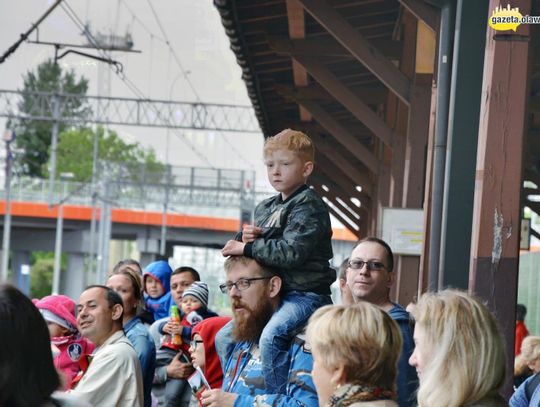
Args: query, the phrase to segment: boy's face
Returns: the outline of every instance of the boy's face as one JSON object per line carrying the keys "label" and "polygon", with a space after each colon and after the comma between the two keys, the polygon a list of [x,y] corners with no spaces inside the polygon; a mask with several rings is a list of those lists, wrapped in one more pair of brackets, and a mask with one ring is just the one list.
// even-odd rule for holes
{"label": "boy's face", "polygon": [[204,370],[205,366],[205,353],[204,344],[201,336],[197,332],[193,337],[192,341],[191,341],[189,350],[192,360],[192,364],[196,367],[198,367]]}
{"label": "boy's face", "polygon": [[149,276],[145,278],[145,290],[148,295],[153,298],[158,298],[164,294],[164,290],[161,284],[153,278]]}
{"label": "boy's face", "polygon": [[197,299],[194,297],[190,295],[186,295],[182,300],[182,308],[183,312],[187,315],[188,314],[192,311],[198,309],[202,307],[202,303]]}
{"label": "boy's face", "polygon": [[51,338],[55,337],[59,337],[67,335],[69,331],[64,327],[56,323],[47,321],[47,324],[49,332]]}
{"label": "boy's face", "polygon": [[313,163],[310,161],[304,163],[294,152],[286,149],[277,149],[265,155],[265,164],[267,169],[267,173],[269,181],[275,190],[280,192],[283,200],[287,199],[297,188],[304,184],[307,178],[313,170]]}

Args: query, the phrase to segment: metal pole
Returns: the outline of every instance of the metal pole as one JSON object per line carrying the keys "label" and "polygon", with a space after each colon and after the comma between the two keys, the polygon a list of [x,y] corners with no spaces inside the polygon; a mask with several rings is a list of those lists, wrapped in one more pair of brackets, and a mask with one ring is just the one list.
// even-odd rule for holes
{"label": "metal pole", "polygon": [[5,282],[8,278],[8,266],[10,246],[11,218],[11,178],[12,174],[11,163],[12,159],[10,147],[11,140],[6,142],[6,161],[5,198],[5,207],[4,226],[3,233],[2,252],[1,275],[1,280]]}
{"label": "metal pole", "polygon": [[58,94],[55,93],[53,96],[53,120],[52,131],[51,148],[51,152],[49,172],[49,208],[51,208],[53,200],[53,195],[54,183],[56,176],[56,161],[58,141],[59,121],[59,99]]}
{"label": "metal pole", "polygon": [[437,113],[434,146],[432,192],[432,203],[430,225],[430,239],[428,289],[435,292],[439,286],[439,272],[441,249],[441,238],[442,216],[444,197],[444,185],[447,139],[449,107],[453,42],[454,32],[454,0],[445,0],[441,6],[440,33],[437,80]]}
{"label": "metal pole", "polygon": [[105,231],[105,219],[106,205],[104,201],[102,201],[101,206],[100,213],[100,217],[98,237],[97,251],[96,262],[96,267],[95,284],[100,284],[103,282],[100,280],[102,273],[103,275],[102,268],[103,264],[102,260],[103,254],[103,243]]}
{"label": "metal pole", "polygon": [[96,226],[97,214],[97,189],[96,185],[97,175],[97,165],[99,142],[99,136],[97,128],[94,135],[93,155],[92,176],[91,195],[92,193],[92,215],[90,229],[90,247],[89,251],[90,263],[90,272],[96,272],[95,255]]}
{"label": "metal pole", "polygon": [[167,165],[166,181],[165,190],[165,199],[163,207],[162,220],[161,236],[160,245],[160,255],[165,256],[166,248],[167,223],[167,219],[169,196],[169,192],[171,181],[171,166]]}
{"label": "metal pole", "polygon": [[[62,198],[58,206],[55,243],[54,262],[53,275],[52,294],[59,294],[60,284],[61,262],[62,248],[63,226],[63,207],[64,207],[63,196]],[[65,182],[61,177],[61,183],[63,194],[66,197],[66,187]]]}
{"label": "metal pole", "polygon": [[106,208],[105,212],[102,216],[102,221],[104,224],[104,234],[102,254],[102,273],[100,283],[103,284],[105,279],[108,272],[109,254],[109,248],[111,236],[112,222],[112,206],[109,200],[109,185],[107,182],[105,189]]}

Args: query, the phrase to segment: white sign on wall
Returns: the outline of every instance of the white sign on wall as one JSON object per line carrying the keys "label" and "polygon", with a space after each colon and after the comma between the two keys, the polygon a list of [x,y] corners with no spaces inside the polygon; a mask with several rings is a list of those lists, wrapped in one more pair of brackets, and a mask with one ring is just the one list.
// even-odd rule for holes
{"label": "white sign on wall", "polygon": [[424,235],[423,230],[423,209],[395,208],[382,208],[380,219],[380,235],[390,246],[395,254],[414,255],[421,255],[423,244]]}

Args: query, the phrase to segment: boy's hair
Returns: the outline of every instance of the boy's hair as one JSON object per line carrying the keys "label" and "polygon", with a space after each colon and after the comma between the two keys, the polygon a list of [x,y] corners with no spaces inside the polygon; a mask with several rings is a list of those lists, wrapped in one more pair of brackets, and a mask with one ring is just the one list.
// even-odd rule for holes
{"label": "boy's hair", "polygon": [[284,149],[292,151],[300,158],[303,163],[310,161],[314,162],[315,151],[313,142],[307,135],[302,132],[290,129],[285,129],[274,136],[266,139],[263,150],[263,155],[264,157],[279,149]]}

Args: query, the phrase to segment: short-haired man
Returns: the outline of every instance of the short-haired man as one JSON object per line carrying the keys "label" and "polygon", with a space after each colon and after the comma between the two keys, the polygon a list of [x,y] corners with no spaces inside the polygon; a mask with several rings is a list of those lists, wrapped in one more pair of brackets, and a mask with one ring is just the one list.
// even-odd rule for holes
{"label": "short-haired man", "polygon": [[346,273],[348,269],[349,265],[349,258],[344,259],[339,268],[338,275],[339,286],[341,298],[341,303],[344,305],[351,305],[355,303],[354,299],[353,299],[351,291],[347,283],[347,275]]}
{"label": "short-haired man", "polygon": [[233,337],[237,341],[226,358],[222,390],[213,389],[205,391],[202,396],[202,405],[206,407],[238,407],[260,405],[281,407],[294,406],[318,407],[318,400],[311,375],[313,361],[311,353],[304,348],[304,339],[297,335],[289,347],[289,358],[290,362],[287,381],[282,394],[265,394],[265,388],[259,344],[260,335],[273,314],[279,307],[281,302],[280,295],[282,280],[272,269],[259,265],[255,260],[240,256],[234,256],[226,259],[225,266],[227,281],[219,287],[230,297],[234,319]]}
{"label": "short-haired man", "polygon": [[78,312],[77,321],[79,332],[94,343],[96,347],[87,370],[77,384],[73,392],[92,405],[99,406],[143,406],[143,385],[141,369],[137,354],[132,345],[123,332],[122,325],[123,304],[120,295],[106,286],[94,285],[86,288],[80,296],[77,308]]}
{"label": "short-haired man", "polygon": [[398,365],[398,373],[397,382],[399,407],[411,406],[415,404],[414,395],[418,385],[418,379],[414,368],[407,363],[414,349],[414,344],[409,315],[403,307],[390,300],[390,289],[395,279],[393,255],[392,251],[388,244],[382,240],[375,237],[367,237],[360,241],[353,250],[349,259],[349,266],[347,272],[347,282],[355,302],[366,301],[379,306],[387,312],[399,325],[403,340],[403,346]]}
{"label": "short-haired man", "polygon": [[[169,322],[169,316],[156,321],[151,327],[149,331],[155,342],[157,351],[156,358],[157,365],[154,376],[152,391],[157,398],[160,406],[166,404],[166,384],[169,379],[187,379],[194,371],[192,364],[181,360],[181,352],[169,362],[169,357],[167,352],[160,352],[161,344],[161,338],[164,333],[173,334]],[[196,281],[200,281],[200,275],[193,267],[183,266],[175,269],[172,273],[170,279],[171,297],[181,313],[182,296],[185,290],[191,286]],[[175,401],[182,405],[188,403],[191,396],[191,390],[186,380],[184,393]],[[182,339],[188,343],[191,341],[191,328],[185,326],[182,332]]]}

